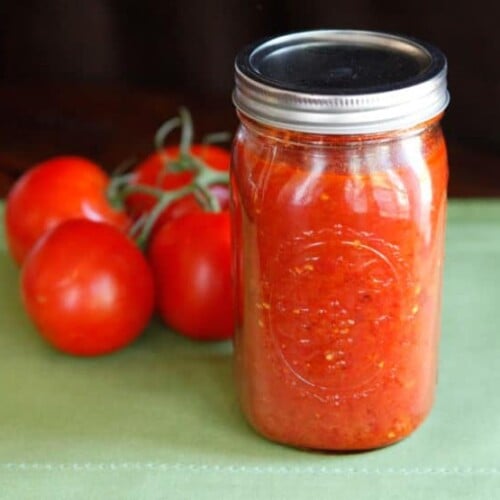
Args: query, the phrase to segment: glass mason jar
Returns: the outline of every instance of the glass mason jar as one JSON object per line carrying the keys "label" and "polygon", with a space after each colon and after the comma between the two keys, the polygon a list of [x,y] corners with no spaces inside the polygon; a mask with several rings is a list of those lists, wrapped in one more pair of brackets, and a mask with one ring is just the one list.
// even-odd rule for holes
{"label": "glass mason jar", "polygon": [[361,450],[384,446],[401,440],[419,426],[431,409],[436,382],[447,183],[448,174],[446,148],[439,122],[448,100],[444,54],[427,43],[383,33],[337,30],[296,33],[258,43],[244,49],[237,58],[234,100],[241,123],[234,143],[231,186],[237,328],[235,335],[236,375],[242,410],[253,427],[270,440],[305,448],[333,450]]}

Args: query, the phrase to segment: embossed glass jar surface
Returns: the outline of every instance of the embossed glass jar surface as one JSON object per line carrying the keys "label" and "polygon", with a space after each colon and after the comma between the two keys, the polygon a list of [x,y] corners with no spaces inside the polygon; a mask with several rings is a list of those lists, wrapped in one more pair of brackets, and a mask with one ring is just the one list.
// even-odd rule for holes
{"label": "embossed glass jar surface", "polygon": [[420,425],[432,407],[436,380],[447,178],[446,148],[439,123],[440,113],[414,125],[392,130],[353,134],[314,131],[314,118],[306,125],[276,126],[237,105],[241,122],[233,148],[232,203],[237,313],[235,348],[237,379],[242,408],[250,423],[267,438],[300,447],[334,450],[368,449],[383,446],[404,438]]}

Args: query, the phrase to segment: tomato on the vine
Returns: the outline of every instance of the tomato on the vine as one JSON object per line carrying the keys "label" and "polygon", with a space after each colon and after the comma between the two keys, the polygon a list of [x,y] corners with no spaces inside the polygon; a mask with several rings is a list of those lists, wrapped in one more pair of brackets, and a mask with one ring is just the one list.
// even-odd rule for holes
{"label": "tomato on the vine", "polygon": [[148,251],[148,255],[155,279],[157,308],[164,321],[175,330],[189,337],[202,340],[216,340],[229,338],[233,334],[234,322],[231,270],[231,242],[229,212],[205,212],[201,211],[188,214],[173,220],[160,227],[153,237]]}
{"label": "tomato on the vine", "polygon": [[48,230],[69,219],[80,218],[106,222],[124,231],[130,227],[130,218],[122,211],[116,210],[107,199],[106,194],[110,179],[106,173],[94,163],[84,158],[72,156],[63,156],[50,159],[37,165],[25,173],[16,183],[8,194],[5,217],[7,242],[11,254],[17,263],[21,264],[36,241]]}
{"label": "tomato on the vine", "polygon": [[143,331],[151,317],[154,307],[154,285],[151,271],[145,258],[133,242],[121,232],[109,224],[82,219],[72,219],[62,223],[41,237],[28,256],[22,269],[21,280],[22,297],[26,309],[42,336],[52,345],[63,352],[83,356],[99,355],[114,351],[130,343]]}
{"label": "tomato on the vine", "polygon": [[[153,153],[137,166],[132,173],[130,181],[131,186],[140,185],[153,187],[168,191],[185,186],[192,182],[194,177],[194,172],[189,170],[178,171],[168,170],[164,163],[165,158],[176,161],[180,154],[180,148],[177,144],[163,148],[163,153],[157,152]],[[195,144],[190,147],[189,154],[198,158],[207,165],[218,171],[228,172],[230,164],[230,155],[227,150],[213,145],[205,144]],[[188,213],[203,210],[194,195],[190,194],[170,204],[162,214],[157,222],[157,227],[168,221],[182,216]],[[151,211],[157,201],[156,197],[152,195],[138,192],[134,192],[126,196],[125,203],[128,211],[135,219]],[[210,190],[217,198],[222,210],[229,208],[229,190],[227,185],[215,184],[210,186]]]}

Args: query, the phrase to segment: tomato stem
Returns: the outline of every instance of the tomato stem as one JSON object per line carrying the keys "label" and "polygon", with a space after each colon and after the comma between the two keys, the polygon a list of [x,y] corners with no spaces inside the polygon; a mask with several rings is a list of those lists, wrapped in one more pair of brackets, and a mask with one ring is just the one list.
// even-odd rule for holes
{"label": "tomato stem", "polygon": [[204,195],[208,201],[210,211],[219,212],[221,211],[220,203],[217,198],[210,189],[210,186],[216,184],[223,184],[227,185],[229,181],[228,173],[215,170],[196,157],[192,156],[191,160],[196,171],[196,175],[194,181],[193,181],[196,186]]}
{"label": "tomato stem", "polygon": [[[158,187],[140,184],[134,184],[134,174],[126,174],[112,178],[108,191],[108,196],[117,203],[124,204],[124,200],[131,194],[140,193],[155,197],[158,201],[153,208],[145,217],[141,217],[134,225],[131,231],[131,236],[135,238],[138,245],[144,249],[149,239],[152,229],[164,210],[172,203],[181,198],[192,194],[205,211],[220,212],[222,208],[217,197],[212,192],[210,188],[213,184],[229,185],[229,176],[228,172],[218,170],[211,167],[200,157],[192,154],[191,150],[194,134],[191,115],[186,108],[180,107],[178,116],[168,120],[160,126],[154,137],[154,144],[161,159],[163,167],[159,172],[156,182]],[[163,177],[170,172],[193,172],[193,177],[190,184],[174,190],[166,191],[161,188]],[[169,134],[178,127],[182,128],[178,158],[173,159],[167,155],[165,148],[165,141]],[[214,142],[220,142],[229,140],[231,135],[226,132],[220,132],[205,136],[202,144],[207,145]]]}
{"label": "tomato stem", "polygon": [[154,140],[154,144],[157,151],[161,159],[163,166],[159,173],[158,180],[158,184],[161,184],[163,178],[170,169],[170,159],[165,151],[164,144],[167,137],[170,133],[181,125],[181,121],[180,117],[175,117],[168,120],[160,126],[155,135]]}
{"label": "tomato stem", "polygon": [[[155,145],[162,157],[164,168],[159,175],[164,176],[168,171],[178,172],[187,171],[193,171],[195,174],[192,184],[197,191],[196,196],[197,201],[200,202],[205,210],[217,212],[221,210],[220,204],[217,198],[210,190],[210,186],[214,184],[222,184],[227,185],[229,182],[229,176],[227,172],[222,172],[212,168],[201,159],[190,152],[194,134],[192,118],[190,112],[184,107],[179,108],[179,116],[168,121],[161,127],[155,138]],[[181,126],[180,154],[178,159],[174,160],[169,159],[165,153],[164,142],[169,133],[178,126]],[[205,137],[205,145],[210,140],[227,140],[229,134],[222,132]],[[162,183],[160,177],[158,184]]]}
{"label": "tomato stem", "polygon": [[170,204],[179,199],[190,194],[194,194],[196,198],[203,206],[205,210],[215,212],[221,212],[220,204],[216,196],[210,191],[209,186],[215,182],[219,183],[225,179],[224,173],[210,168],[200,169],[191,184],[171,191],[166,191],[152,186],[137,184],[128,184],[122,179],[121,189],[119,191],[122,198],[125,198],[131,194],[138,193],[146,194],[157,198],[157,202],[149,214],[143,218],[139,219],[133,227],[130,234],[135,238],[135,233],[140,230],[139,234],[136,239],[137,243],[143,250],[146,246],[152,230],[156,222],[163,212]]}
{"label": "tomato stem", "polygon": [[140,229],[139,235],[136,238],[136,242],[140,248],[144,249],[146,246],[153,228],[156,222],[161,215],[165,208],[173,202],[181,198],[194,192],[196,187],[192,184],[170,191],[164,191],[161,189],[143,185],[128,185],[122,191],[125,197],[133,193],[141,193],[155,196],[158,200],[151,212],[135,224],[131,233],[134,238],[136,233]]}
{"label": "tomato stem", "polygon": [[180,150],[181,156],[189,156],[194,134],[194,130],[191,115],[185,107],[181,107],[179,110],[180,120],[182,128],[181,131]]}
{"label": "tomato stem", "polygon": [[154,143],[155,147],[158,152],[164,152],[164,144],[167,137],[173,130],[181,125],[181,121],[180,117],[175,117],[168,120],[161,125],[157,131],[154,138]]}
{"label": "tomato stem", "polygon": [[230,132],[224,131],[220,131],[222,132],[218,132],[207,134],[202,138],[202,144],[204,145],[208,145],[220,143],[229,142],[231,139],[232,135]]}
{"label": "tomato stem", "polygon": [[122,175],[113,175],[111,178],[105,193],[107,199],[112,206],[117,209],[122,210],[124,209],[124,197],[122,193],[124,187],[128,185],[132,179],[133,174],[124,174]]}

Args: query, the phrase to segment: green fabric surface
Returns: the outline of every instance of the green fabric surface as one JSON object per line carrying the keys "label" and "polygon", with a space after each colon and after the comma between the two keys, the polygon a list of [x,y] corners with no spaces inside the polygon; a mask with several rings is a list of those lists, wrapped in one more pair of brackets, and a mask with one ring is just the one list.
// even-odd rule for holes
{"label": "green fabric surface", "polygon": [[300,451],[266,441],[250,429],[239,412],[233,387],[230,344],[197,344],[177,336],[155,322],[134,345],[112,356],[89,359],[76,359],[55,352],[39,338],[21,306],[18,285],[19,273],[6,253],[3,231],[0,237],[0,499],[252,499],[258,498],[289,499],[311,498],[354,499],[500,499],[500,201],[452,201],[449,208],[439,384],[436,404],[430,418],[414,435],[399,444],[373,452],[340,455]]}

